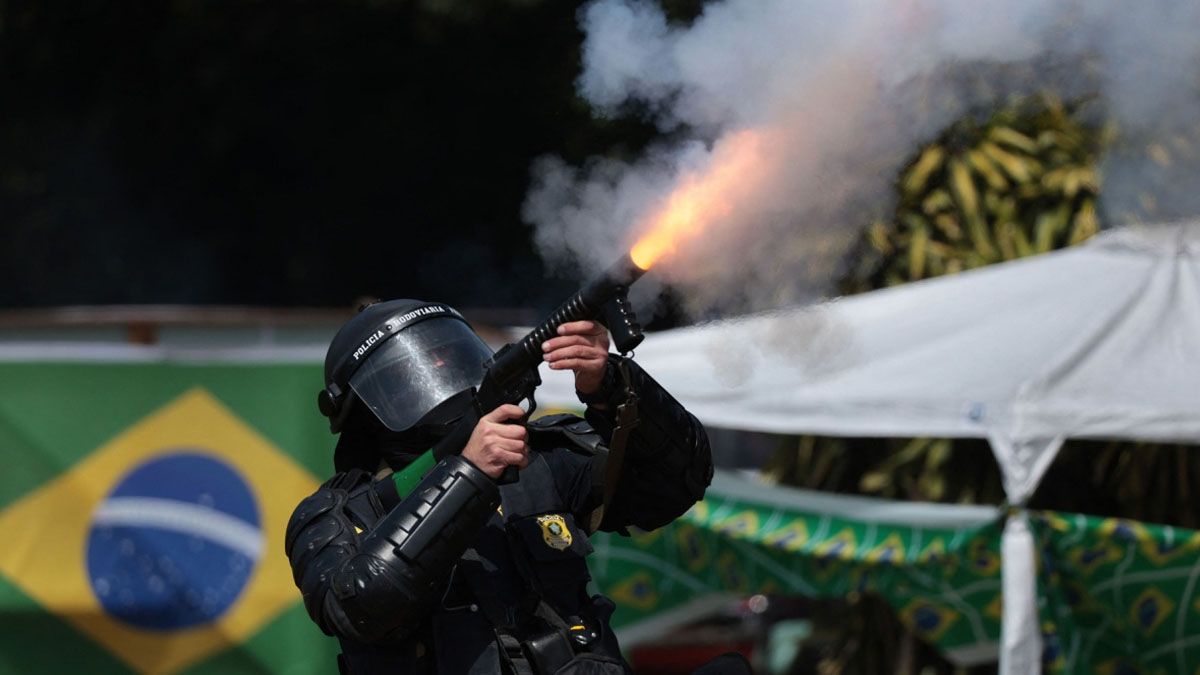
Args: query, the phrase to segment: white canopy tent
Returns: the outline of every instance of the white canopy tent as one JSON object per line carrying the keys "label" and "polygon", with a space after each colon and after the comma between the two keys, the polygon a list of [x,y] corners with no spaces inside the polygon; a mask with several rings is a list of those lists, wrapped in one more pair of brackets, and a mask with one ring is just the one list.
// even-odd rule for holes
{"label": "white canopy tent", "polygon": [[[1029,498],[1066,437],[1200,442],[1200,236],[1200,222],[1126,228],[1108,232],[1079,247],[804,308],[655,334],[636,353],[640,362],[706,424],[743,430],[847,436],[926,436],[987,438],[1001,467],[1010,504],[1021,505]],[[1002,673],[1038,672],[1041,648],[1036,617],[1033,541],[1023,514],[1009,519],[1005,532]],[[570,380],[555,372],[538,395],[546,402],[573,400]]]}

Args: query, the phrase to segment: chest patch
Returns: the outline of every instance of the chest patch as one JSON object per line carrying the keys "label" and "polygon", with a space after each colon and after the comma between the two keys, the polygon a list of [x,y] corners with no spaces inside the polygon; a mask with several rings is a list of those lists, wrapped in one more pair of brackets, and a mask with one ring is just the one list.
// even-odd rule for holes
{"label": "chest patch", "polygon": [[542,534],[546,545],[559,551],[564,550],[571,546],[573,539],[572,534],[567,527],[565,520],[561,515],[552,514],[537,517],[537,521],[541,528]]}

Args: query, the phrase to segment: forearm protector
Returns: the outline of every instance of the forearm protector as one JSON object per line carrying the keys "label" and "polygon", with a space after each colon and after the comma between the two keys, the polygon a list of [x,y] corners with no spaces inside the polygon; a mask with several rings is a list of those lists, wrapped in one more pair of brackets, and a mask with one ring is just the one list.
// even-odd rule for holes
{"label": "forearm protector", "polygon": [[[463,458],[451,455],[434,467],[415,489],[364,535],[349,543],[338,520],[343,517],[331,509],[292,532],[289,526],[289,556],[309,614],[325,632],[365,643],[390,642],[410,635],[427,620],[433,604],[437,602],[449,571],[500,503],[499,491],[494,482]],[[306,554],[312,549],[323,550],[316,556]]]}
{"label": "forearm protector", "polygon": [[637,397],[638,421],[630,435],[616,496],[602,525],[602,529],[615,529],[627,524],[649,530],[662,526],[682,514],[703,496],[713,474],[711,452],[704,426],[635,362],[613,354],[610,359],[601,406],[590,405],[585,416],[595,429],[607,438],[611,438],[615,410],[623,401],[623,386],[617,373],[617,360],[624,360],[629,374],[631,388]]}

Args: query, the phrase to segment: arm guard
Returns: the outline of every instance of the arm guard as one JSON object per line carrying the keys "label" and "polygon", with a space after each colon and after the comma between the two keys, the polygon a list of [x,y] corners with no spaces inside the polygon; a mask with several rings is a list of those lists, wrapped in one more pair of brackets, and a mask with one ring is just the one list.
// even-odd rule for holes
{"label": "arm guard", "polygon": [[[619,530],[630,524],[645,530],[656,529],[680,516],[702,497],[713,476],[713,465],[707,435],[701,423],[632,360],[626,360],[632,387],[638,398],[638,423],[630,435],[617,490],[601,524],[601,530]],[[586,415],[588,421],[606,438],[610,438],[615,421],[613,412],[621,402],[622,394],[619,378],[607,375],[603,409],[589,405]],[[613,360],[624,357],[610,356],[609,372],[617,370]]]}
{"label": "arm guard", "polygon": [[363,536],[357,537],[345,513],[347,491],[328,484],[300,505],[289,524],[286,544],[296,583],[302,591],[308,613],[324,632],[364,643],[390,642],[406,638],[425,622],[451,568],[500,503],[499,491],[494,482],[463,458],[451,455],[434,467],[415,489]]}

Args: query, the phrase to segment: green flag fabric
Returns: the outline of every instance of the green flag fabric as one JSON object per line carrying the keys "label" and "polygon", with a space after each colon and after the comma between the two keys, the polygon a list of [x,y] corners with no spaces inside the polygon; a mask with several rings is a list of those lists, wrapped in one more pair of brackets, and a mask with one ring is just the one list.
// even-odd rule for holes
{"label": "green flag fabric", "polygon": [[600,533],[594,538],[598,553],[591,569],[599,587],[618,604],[614,624],[627,633],[657,615],[679,609],[710,594],[796,593],[811,597],[842,597],[853,593],[876,592],[886,599],[913,632],[962,664],[995,660],[1000,628],[1000,558],[1001,512],[995,508],[922,504],[899,504],[881,500],[822,494],[762,485],[719,472],[705,499],[675,523],[650,533],[637,533],[628,538]]}
{"label": "green flag fabric", "polygon": [[41,363],[0,363],[0,441],[6,469],[0,478],[0,528],[5,540],[0,563],[0,673],[188,673],[194,675],[241,673],[335,673],[336,641],[322,637],[301,607],[283,552],[283,532],[291,509],[331,471],[331,435],[312,404],[322,376],[317,364]]}
{"label": "green flag fabric", "polygon": [[1046,672],[1119,674],[1150,673],[1200,674],[1200,532],[1118,519],[1097,518],[1074,514],[1046,512],[1032,514],[1031,523],[1039,549],[1039,612],[1045,644],[1044,657]]}

